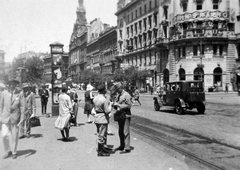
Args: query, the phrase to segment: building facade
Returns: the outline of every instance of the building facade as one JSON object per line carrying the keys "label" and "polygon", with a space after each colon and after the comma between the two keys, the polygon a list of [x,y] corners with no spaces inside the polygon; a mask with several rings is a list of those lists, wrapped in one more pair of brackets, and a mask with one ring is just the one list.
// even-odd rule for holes
{"label": "building facade", "polygon": [[101,69],[101,74],[106,75],[113,75],[116,69],[120,67],[120,64],[116,57],[117,55],[117,32],[116,27],[105,27],[105,29],[101,33],[98,42],[99,40],[99,48],[100,52],[99,59],[99,64]]}
{"label": "building facade", "polygon": [[159,29],[160,29],[158,41],[156,46],[159,50],[160,57],[158,73],[161,86],[168,81],[185,80],[202,80],[205,86],[205,90],[214,85],[219,90],[226,90],[226,86],[230,90],[234,90],[237,82],[234,79],[236,76],[235,72],[239,58],[237,54],[237,38],[236,33],[240,31],[236,24],[237,22],[236,13],[239,13],[239,1],[235,0],[162,0],[159,7],[159,18],[160,22]]}
{"label": "building facade", "polygon": [[150,70],[151,76],[148,80],[149,85],[154,86],[159,82],[157,74],[156,64],[159,57],[158,50],[156,47],[156,45],[159,33],[159,0],[134,0],[130,1],[124,0],[119,0],[118,5],[118,10],[115,15],[116,15],[118,19],[117,24],[117,38],[118,42],[117,45],[118,53],[117,58],[121,61],[123,66],[133,66],[139,70]]}
{"label": "building facade", "polygon": [[88,29],[88,33],[87,50],[87,69],[93,71],[91,72],[99,73],[101,72],[99,62],[99,43],[98,39],[100,35],[100,34],[104,28],[104,24],[101,22],[99,18],[97,18],[95,19],[89,23]]}
{"label": "building facade", "polygon": [[86,16],[86,11],[83,2],[83,0],[79,0],[79,6],[77,9],[77,18],[75,23],[74,26],[70,41],[69,50],[69,68],[68,75],[72,80],[75,83],[79,83],[79,77],[82,71],[83,72],[86,68],[87,62],[86,53],[86,49],[88,33],[87,23]]}

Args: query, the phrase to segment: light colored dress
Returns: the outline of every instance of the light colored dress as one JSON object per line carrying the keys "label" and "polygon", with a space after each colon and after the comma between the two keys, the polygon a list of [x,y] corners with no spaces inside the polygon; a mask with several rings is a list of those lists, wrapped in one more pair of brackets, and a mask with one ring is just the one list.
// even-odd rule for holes
{"label": "light colored dress", "polygon": [[56,121],[55,122],[55,128],[62,130],[65,128],[69,128],[70,126],[69,121],[71,116],[70,111],[72,109],[72,105],[71,101],[70,96],[65,93],[63,93],[59,95],[59,115]]}

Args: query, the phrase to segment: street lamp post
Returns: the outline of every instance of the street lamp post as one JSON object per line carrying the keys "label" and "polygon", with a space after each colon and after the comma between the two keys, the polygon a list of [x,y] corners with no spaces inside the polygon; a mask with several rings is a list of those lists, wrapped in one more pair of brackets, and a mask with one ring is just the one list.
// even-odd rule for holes
{"label": "street lamp post", "polygon": [[55,43],[50,44],[51,58],[51,62],[52,80],[51,82],[52,86],[52,116],[58,116],[59,114],[59,105],[58,100],[59,88],[57,88],[57,84],[62,84],[62,75],[60,71],[62,66],[62,62],[63,48],[64,45],[58,42],[53,42]]}

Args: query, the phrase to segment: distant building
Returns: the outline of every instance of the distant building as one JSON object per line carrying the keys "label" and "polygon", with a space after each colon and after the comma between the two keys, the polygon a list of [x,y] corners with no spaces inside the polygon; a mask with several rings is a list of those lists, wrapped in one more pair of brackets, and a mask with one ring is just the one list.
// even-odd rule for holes
{"label": "distant building", "polygon": [[102,31],[98,40],[99,44],[99,64],[101,69],[101,73],[104,75],[113,75],[116,69],[119,68],[120,68],[120,61],[118,61],[116,57],[117,55],[117,27],[106,27],[105,30]]}
{"label": "distant building", "polygon": [[5,74],[5,52],[2,50],[0,50],[0,82],[4,82]]}
{"label": "distant building", "polygon": [[87,27],[86,12],[83,2],[83,0],[79,0],[79,7],[78,7],[76,12],[77,14],[77,18],[75,23],[74,26],[70,41],[69,50],[69,70],[68,74],[69,78],[71,78],[74,83],[79,83],[79,77],[81,73],[85,70],[87,65],[86,50],[87,40],[88,36],[87,31],[88,31]]}

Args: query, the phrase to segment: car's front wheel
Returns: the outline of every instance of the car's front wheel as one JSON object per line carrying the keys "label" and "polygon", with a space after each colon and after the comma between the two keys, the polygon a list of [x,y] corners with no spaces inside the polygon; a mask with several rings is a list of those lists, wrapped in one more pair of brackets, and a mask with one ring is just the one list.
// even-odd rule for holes
{"label": "car's front wheel", "polygon": [[180,101],[178,99],[175,103],[175,111],[178,115],[182,114],[184,110],[182,106],[181,105]]}

